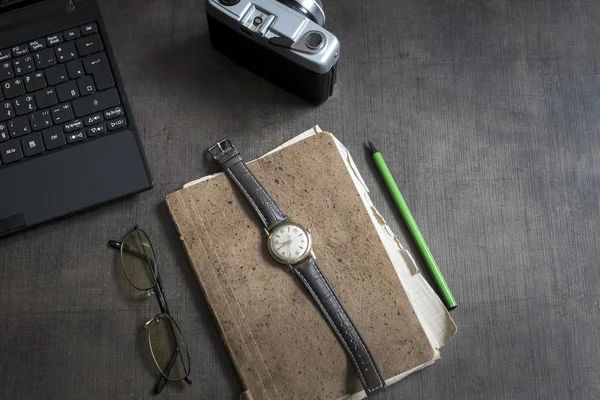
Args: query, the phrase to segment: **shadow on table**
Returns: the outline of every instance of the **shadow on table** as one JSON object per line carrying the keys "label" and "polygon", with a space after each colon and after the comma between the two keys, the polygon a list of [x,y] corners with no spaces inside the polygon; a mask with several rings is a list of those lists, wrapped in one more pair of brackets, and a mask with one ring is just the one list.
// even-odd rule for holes
{"label": "shadow on table", "polygon": [[207,32],[197,37],[191,38],[184,42],[175,44],[167,48],[162,48],[155,52],[150,54],[148,61],[151,71],[156,74],[155,78],[162,83],[167,83],[171,89],[178,89],[172,92],[182,96],[194,96],[199,95],[212,101],[203,102],[202,106],[210,106],[219,112],[230,110],[234,106],[243,107],[247,104],[259,104],[266,107],[271,106],[313,109],[313,106],[235,63],[222,54],[212,48]]}
{"label": "shadow on table", "polygon": [[392,218],[396,219],[400,230],[397,234],[405,248],[410,252],[416,263],[419,271],[439,297],[440,294],[436,285],[428,269],[423,266],[425,266],[425,262],[408,229],[402,218],[392,197],[388,190],[384,181],[375,164],[372,159],[372,153],[368,143],[365,143],[364,147],[368,168],[375,177],[375,181],[377,185],[377,189],[385,192],[383,196],[390,210],[392,210],[393,214]]}

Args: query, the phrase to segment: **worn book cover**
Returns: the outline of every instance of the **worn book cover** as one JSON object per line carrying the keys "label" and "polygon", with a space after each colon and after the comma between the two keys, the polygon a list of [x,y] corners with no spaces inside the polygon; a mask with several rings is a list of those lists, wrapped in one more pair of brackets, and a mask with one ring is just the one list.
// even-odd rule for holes
{"label": "worn book cover", "polygon": [[[351,395],[361,397],[362,386],[336,337],[306,291],[289,270],[272,259],[267,250],[265,233],[251,208],[226,175],[217,174],[189,185],[167,197],[167,203],[198,281],[211,308],[244,387],[246,399],[336,399]],[[415,299],[405,289],[385,244],[375,226],[373,211],[367,207],[335,138],[329,133],[316,131],[301,140],[249,163],[250,168],[290,218],[311,229],[317,262],[371,350],[388,384],[434,361],[439,355],[438,350],[454,333],[455,327],[447,313],[440,311],[435,316],[440,319],[441,333],[428,328],[424,316],[415,314]],[[439,304],[431,297],[430,302],[439,308]]]}

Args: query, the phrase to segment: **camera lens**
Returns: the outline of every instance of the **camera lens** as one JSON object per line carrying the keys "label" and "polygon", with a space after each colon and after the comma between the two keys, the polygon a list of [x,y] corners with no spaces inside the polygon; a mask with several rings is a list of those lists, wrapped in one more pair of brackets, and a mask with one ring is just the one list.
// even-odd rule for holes
{"label": "camera lens", "polygon": [[258,16],[254,18],[253,23],[255,26],[259,26],[261,23],[262,25],[263,19],[259,16]]}
{"label": "camera lens", "polygon": [[324,25],[325,21],[325,15],[322,4],[321,0],[277,0],[278,2],[283,4],[304,15],[319,25]]}
{"label": "camera lens", "polygon": [[221,4],[225,5],[226,6],[232,6],[237,4],[241,1],[239,0],[219,0]]}

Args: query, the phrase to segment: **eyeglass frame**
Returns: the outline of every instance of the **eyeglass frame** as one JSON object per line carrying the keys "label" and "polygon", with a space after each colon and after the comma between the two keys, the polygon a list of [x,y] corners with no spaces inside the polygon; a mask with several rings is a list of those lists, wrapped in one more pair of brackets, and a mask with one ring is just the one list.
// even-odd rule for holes
{"label": "eyeglass frame", "polygon": [[[146,291],[152,289],[156,296],[161,312],[152,318],[144,325],[147,330],[155,320],[162,315],[166,315],[175,326],[180,333],[182,333],[170,312],[168,304],[166,299],[164,285],[156,264],[156,260],[151,260],[146,254],[142,254],[126,245],[123,248],[123,243],[115,240],[109,240],[109,246],[120,251],[125,251],[131,254],[134,254],[146,260],[154,278],[154,285],[148,288],[143,289],[135,286],[127,277],[127,279],[131,286],[138,290]],[[188,361],[187,375],[183,379],[173,380],[166,376],[174,364],[180,351],[178,334],[173,333],[177,343],[177,348],[173,355],[165,372],[163,372],[155,358],[150,344],[150,349],[154,360],[161,374],[161,375],[155,386],[155,393],[159,395],[170,380],[176,382],[183,380],[190,385],[192,384],[188,377],[190,372],[189,363],[189,352],[185,345],[186,354]],[[132,231],[124,237],[125,239],[135,232],[140,231],[145,235],[154,252],[154,249],[147,234],[136,225]],[[121,259],[121,265],[125,273],[125,267]]]}

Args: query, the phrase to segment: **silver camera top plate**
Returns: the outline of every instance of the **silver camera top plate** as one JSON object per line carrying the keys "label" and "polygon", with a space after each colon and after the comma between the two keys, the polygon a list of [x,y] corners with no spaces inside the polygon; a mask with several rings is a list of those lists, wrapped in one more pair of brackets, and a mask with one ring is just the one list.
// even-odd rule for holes
{"label": "silver camera top plate", "polygon": [[231,5],[227,5],[218,0],[207,0],[207,13],[217,18],[232,29],[241,30],[240,34],[247,34],[254,40],[289,59],[314,72],[321,74],[327,73],[339,59],[340,47],[339,40],[330,32],[300,13],[275,0],[243,0]]}

